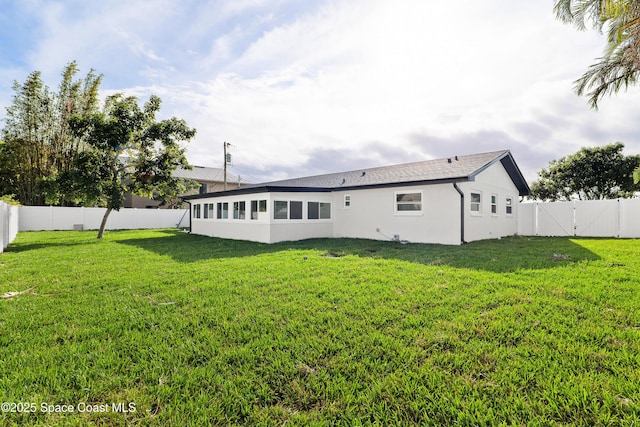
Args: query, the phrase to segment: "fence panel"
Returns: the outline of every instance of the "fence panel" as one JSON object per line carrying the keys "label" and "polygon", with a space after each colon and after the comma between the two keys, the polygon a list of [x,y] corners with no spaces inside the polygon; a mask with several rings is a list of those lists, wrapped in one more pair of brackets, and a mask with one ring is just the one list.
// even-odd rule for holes
{"label": "fence panel", "polygon": [[[106,208],[63,207],[20,206],[20,216],[19,231],[51,230],[71,230],[81,227],[86,230],[95,230],[99,228]],[[108,230],[121,229],[164,228],[186,227],[189,223],[188,210],[166,209],[133,209],[125,208],[118,211],[113,211],[109,216],[106,227]]]}
{"label": "fence panel", "polygon": [[8,215],[8,211],[5,207],[6,204],[4,202],[0,202],[0,253],[2,253],[4,249],[8,244],[8,218],[6,218]]}
{"label": "fence panel", "polygon": [[575,201],[575,224],[574,228],[576,236],[603,237],[619,237],[619,200],[591,200],[589,201]]}
{"label": "fence panel", "polygon": [[536,234],[536,215],[537,203],[523,203],[519,205],[517,212],[518,218],[517,217],[518,223],[518,234],[521,235],[531,236]]}
{"label": "fence panel", "polygon": [[518,233],[522,235],[561,236],[606,237],[640,238],[640,199],[618,199],[614,200],[597,200],[585,201],[524,203],[520,205],[518,225]]}
{"label": "fence panel", "polygon": [[620,228],[619,235],[620,237],[635,238],[640,238],[640,199],[620,199]]}
{"label": "fence panel", "polygon": [[0,253],[2,253],[7,246],[14,240],[18,232],[18,224],[19,212],[18,207],[0,201]]}

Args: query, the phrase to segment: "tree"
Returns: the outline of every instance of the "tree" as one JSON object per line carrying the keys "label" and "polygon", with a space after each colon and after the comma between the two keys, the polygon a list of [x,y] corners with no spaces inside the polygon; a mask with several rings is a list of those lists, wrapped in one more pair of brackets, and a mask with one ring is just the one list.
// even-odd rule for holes
{"label": "tree", "polygon": [[123,207],[125,192],[148,197],[155,192],[164,193],[178,186],[178,179],[173,177],[172,173],[177,167],[190,168],[184,154],[185,150],[179,143],[189,141],[195,134],[195,130],[188,127],[185,121],[174,118],[157,122],[155,117],[160,108],[161,99],[152,95],[141,110],[136,98],[117,94],[107,98],[102,112],[72,116],[69,121],[71,133],[86,140],[87,149],[79,154],[75,162],[75,167],[66,174],[63,179],[69,191],[69,196],[107,206],[97,237],[102,238],[107,219],[112,210],[118,210]]}
{"label": "tree", "polygon": [[91,70],[83,80],[73,80],[79,70],[75,61],[68,64],[63,71],[60,85],[57,92],[52,92],[42,81],[40,72],[32,72],[23,84],[14,81],[13,89],[15,93],[12,104],[7,110],[2,136],[4,142],[0,148],[0,165],[3,184],[0,189],[3,194],[10,193],[15,194],[21,203],[27,205],[37,205],[46,203],[59,204],[65,199],[57,180],[62,173],[69,170],[79,152],[83,150],[83,143],[81,139],[70,134],[68,127],[69,117],[74,114],[85,114],[97,111],[98,105],[98,90],[102,77]]}
{"label": "tree", "polygon": [[606,94],[616,93],[622,88],[626,88],[630,85],[635,84],[640,74],[640,3],[636,0],[556,0],[554,10],[557,18],[563,22],[572,24],[581,30],[585,30],[589,24],[600,32],[607,30],[607,41],[603,56],[598,58],[598,62],[590,66],[586,73],[575,82],[575,89],[579,95],[587,94],[592,108],[597,109],[599,100]]}
{"label": "tree", "polygon": [[183,178],[177,178],[159,185],[155,190],[152,197],[155,201],[160,201],[160,206],[166,206],[173,209],[182,208],[186,205],[182,198],[182,196],[200,188],[201,184],[194,180]]}
{"label": "tree", "polygon": [[[606,94],[616,93],[622,88],[628,89],[629,85],[635,84],[640,76],[640,2],[636,0],[556,0],[554,10],[558,19],[566,23],[571,23],[581,30],[586,30],[588,21],[598,32],[607,29],[607,42],[604,53],[597,63],[593,64],[584,75],[575,81],[575,89],[579,96],[587,94],[592,108],[597,109],[599,100]],[[640,166],[634,170],[634,184],[640,183]]]}
{"label": "tree", "polygon": [[582,200],[607,199],[622,197],[631,197],[634,191],[633,174],[634,169],[640,166],[640,156],[624,156],[622,152],[625,145],[619,142],[601,147],[587,148],[583,147],[576,153],[550,162],[548,169],[542,169],[539,173],[539,179],[532,184],[531,188],[533,197],[540,200],[549,200],[553,201],[578,199]]}

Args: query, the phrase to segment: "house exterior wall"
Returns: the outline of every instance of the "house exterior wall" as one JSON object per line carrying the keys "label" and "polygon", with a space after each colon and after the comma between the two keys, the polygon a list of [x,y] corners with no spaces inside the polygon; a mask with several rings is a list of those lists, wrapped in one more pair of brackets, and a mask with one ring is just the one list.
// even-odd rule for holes
{"label": "house exterior wall", "polygon": [[[469,242],[479,240],[503,237],[517,234],[517,220],[519,204],[519,192],[500,162],[497,162],[476,176],[475,181],[462,182],[458,184],[465,196],[465,240]],[[481,194],[480,207],[480,212],[472,211],[472,200],[471,193]],[[511,198],[511,214],[506,213],[506,204],[507,198]],[[491,212],[492,201],[492,195],[496,197],[496,213]]]}
{"label": "house exterior wall", "polygon": [[[396,239],[419,243],[432,243],[456,245],[461,243],[461,197],[452,183],[391,187],[382,187],[366,189],[336,190],[332,192],[270,192],[212,197],[192,200],[191,231],[196,234],[201,234],[215,237],[273,243],[311,238],[336,237],[361,238],[380,240]],[[495,238],[517,234],[518,196],[519,192],[500,162],[496,162],[476,176],[475,181],[461,182],[457,184],[464,194],[465,241]],[[420,193],[420,211],[400,211],[397,204],[397,195],[408,193]],[[286,204],[289,208],[291,201],[302,207],[300,219],[277,219],[275,213],[275,203]],[[331,209],[330,219],[309,219],[309,202],[330,203]],[[258,219],[251,219],[251,200],[266,200],[267,212],[259,213]],[[233,217],[233,205],[237,202],[245,202],[245,213],[243,219]],[[217,203],[228,203],[228,218],[217,219]],[[214,203],[214,218],[204,218],[204,205]],[[194,205],[200,205],[200,218],[194,218]],[[472,201],[472,193],[480,195],[480,201]],[[510,208],[511,214],[507,214],[507,200],[511,201]],[[495,212],[492,212],[492,195],[495,199]],[[345,199],[348,195],[350,205],[345,207]],[[471,209],[474,202],[476,210]]]}
{"label": "house exterior wall", "polygon": [[[334,202],[336,214],[334,225],[334,237],[364,238],[378,240],[391,240],[396,236],[401,240],[424,243],[460,244],[460,196],[451,184],[434,184],[428,185],[395,187],[339,191],[334,193]],[[422,195],[422,212],[396,212],[396,194],[401,193],[413,193],[419,191]],[[344,206],[345,196],[350,196],[350,206]]]}
{"label": "house exterior wall", "polygon": [[[333,225],[334,205],[331,206],[331,219],[308,219],[308,202],[332,203],[332,197],[330,193],[284,193],[272,192],[208,198],[192,200],[191,225],[192,233],[231,239],[256,241],[264,243],[274,243],[282,241],[289,241],[320,237],[333,237]],[[276,202],[302,202],[302,219],[276,219],[274,215],[274,204]],[[267,212],[258,212],[258,219],[251,219],[251,203],[253,201],[266,201]],[[235,202],[245,202],[245,219],[233,218],[233,206]],[[217,203],[229,203],[228,219],[217,219]],[[203,218],[204,204],[214,203],[214,218]],[[194,218],[194,205],[200,205],[200,218]]]}
{"label": "house exterior wall", "polygon": [[125,194],[124,207],[127,208],[136,208],[140,209],[151,208],[160,208],[160,202],[152,199],[136,195],[129,193]]}

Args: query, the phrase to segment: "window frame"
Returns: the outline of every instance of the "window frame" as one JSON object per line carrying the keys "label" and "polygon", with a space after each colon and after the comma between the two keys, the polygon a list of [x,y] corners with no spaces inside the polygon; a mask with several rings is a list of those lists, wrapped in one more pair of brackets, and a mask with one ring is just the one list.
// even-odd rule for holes
{"label": "window frame", "polygon": [[[288,200],[289,210],[289,220],[302,220],[304,217],[304,203],[303,201],[295,200],[290,200],[289,202]],[[298,214],[298,205],[299,207],[299,217],[297,216]],[[294,203],[296,207],[294,212]],[[292,216],[296,213],[296,217]]]}
{"label": "window frame", "polygon": [[246,219],[246,201],[243,200],[233,201],[233,219],[236,220],[242,220]]}
{"label": "window frame", "polygon": [[[423,215],[424,209],[424,195],[422,190],[416,190],[412,191],[406,190],[401,191],[394,191],[394,215],[403,215],[414,216]],[[398,200],[399,196],[404,195],[408,195],[411,194],[419,194],[419,201],[415,201],[411,200],[407,201],[402,201]],[[420,209],[397,209],[401,206],[409,206],[412,205],[418,205]]]}
{"label": "window frame", "polygon": [[193,206],[193,210],[192,217],[195,219],[200,219],[201,217],[201,204],[194,204]]}
{"label": "window frame", "polygon": [[216,212],[216,218],[219,219],[229,219],[229,202],[217,202]]}
{"label": "window frame", "polygon": [[[274,211],[273,219],[276,220],[285,220],[289,219],[289,202],[285,200],[274,200],[274,206],[273,213]],[[284,205],[284,211],[281,210]],[[282,206],[278,207],[278,205],[279,204]]]}
{"label": "window frame", "polygon": [[490,207],[491,215],[494,216],[498,216],[498,195],[494,193],[492,193],[490,197]]}
{"label": "window frame", "polygon": [[345,194],[343,200],[343,208],[346,209],[350,209],[352,205],[352,201],[351,194]]}
{"label": "window frame", "polygon": [[[473,191],[471,192],[470,193],[470,209],[471,215],[477,216],[481,216],[482,214],[482,192],[478,191]],[[474,202],[473,197],[476,194],[479,198],[477,202]],[[474,206],[477,206],[478,210],[473,210]]]}
{"label": "window frame", "polygon": [[508,216],[513,216],[513,197],[509,196],[508,196],[506,197],[505,198],[505,215]]}
{"label": "window frame", "polygon": [[307,219],[310,220],[319,220],[320,218],[320,211],[319,202],[315,201],[308,201],[307,204]]}
{"label": "window frame", "polygon": [[[321,220],[331,220],[331,202],[307,201],[307,219],[312,221]],[[329,212],[328,216],[323,216],[323,211],[326,213],[326,210],[323,209],[323,205],[325,209],[328,205]],[[317,214],[317,217],[312,217],[311,215],[312,211]],[[317,206],[312,209],[312,205],[317,205]]]}
{"label": "window frame", "polygon": [[267,202],[266,198],[261,200],[251,200],[250,203],[250,219],[253,220],[258,220],[260,216],[260,213],[266,213],[267,211]]}

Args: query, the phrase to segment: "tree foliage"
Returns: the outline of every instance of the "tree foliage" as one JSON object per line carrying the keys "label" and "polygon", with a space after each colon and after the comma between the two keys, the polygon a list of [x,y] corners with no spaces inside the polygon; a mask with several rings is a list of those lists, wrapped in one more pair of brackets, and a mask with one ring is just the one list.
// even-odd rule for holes
{"label": "tree foliage", "polygon": [[631,197],[634,191],[633,174],[634,169],[640,166],[640,156],[625,156],[622,152],[624,144],[619,142],[600,147],[588,148],[584,147],[575,153],[550,162],[548,169],[542,169],[539,173],[539,179],[531,185],[532,195],[535,199],[556,201],[577,199],[584,200],[606,199]]}
{"label": "tree foliage", "polygon": [[0,194],[14,194],[23,205],[40,205],[45,203],[60,204],[65,200],[64,189],[58,184],[58,178],[71,169],[77,156],[83,149],[83,139],[71,134],[68,123],[71,116],[77,114],[89,114],[98,110],[98,91],[102,76],[96,75],[92,69],[83,80],[74,80],[79,70],[75,61],[68,64],[63,70],[62,79],[57,91],[53,92],[42,82],[41,73],[37,71],[31,73],[23,84],[14,81],[13,89],[15,94],[11,105],[7,110],[0,148]]}
{"label": "tree foliage", "polygon": [[171,175],[177,167],[189,168],[181,143],[190,140],[195,134],[195,130],[188,127],[185,121],[173,118],[156,122],[156,115],[160,109],[161,99],[152,95],[141,110],[136,97],[125,97],[121,93],[108,97],[101,112],[72,116],[69,123],[72,133],[77,137],[86,140],[87,149],[78,155],[73,169],[64,176],[65,186],[70,189],[74,197],[107,207],[98,235],[101,239],[110,211],[122,209],[124,202],[124,197],[127,192],[147,197],[155,194],[170,195],[182,190],[181,181]]}
{"label": "tree foliage", "polygon": [[575,82],[575,89],[579,95],[587,95],[592,108],[597,109],[599,100],[606,94],[616,93],[621,89],[636,83],[640,73],[640,2],[636,0],[556,0],[554,10],[557,18],[566,23],[572,24],[580,30],[584,30],[590,26],[601,32],[606,31],[607,41],[602,58],[598,58],[596,63],[590,66],[586,73]]}

